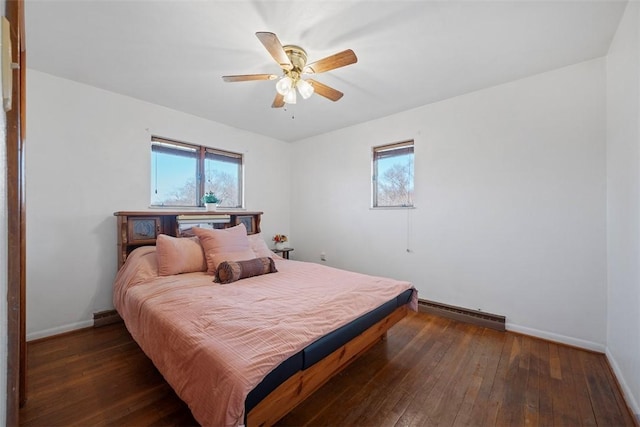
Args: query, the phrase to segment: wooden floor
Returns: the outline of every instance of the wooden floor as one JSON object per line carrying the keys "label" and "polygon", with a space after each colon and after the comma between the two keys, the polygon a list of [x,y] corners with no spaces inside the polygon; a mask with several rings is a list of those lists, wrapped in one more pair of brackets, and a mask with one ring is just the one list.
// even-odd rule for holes
{"label": "wooden floor", "polygon": [[[410,316],[391,329],[386,340],[378,344],[279,422],[280,425],[418,426],[422,425],[533,426],[573,426],[588,425],[611,426],[634,426],[634,421],[625,404],[604,356],[511,333],[503,333],[421,313]],[[197,425],[185,404],[178,399],[143,353],[132,340],[122,323],[104,327],[85,330],[28,345],[28,401],[20,413],[20,424],[24,426],[97,426],[101,425],[138,426],[148,425],[181,426]]]}

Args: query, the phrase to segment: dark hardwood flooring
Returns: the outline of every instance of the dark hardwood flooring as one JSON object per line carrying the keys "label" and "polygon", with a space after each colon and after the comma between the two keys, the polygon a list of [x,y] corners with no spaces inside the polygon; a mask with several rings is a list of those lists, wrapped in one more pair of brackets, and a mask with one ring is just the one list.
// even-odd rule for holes
{"label": "dark hardwood flooring", "polygon": [[[426,314],[411,314],[389,331],[387,339],[379,343],[280,421],[279,425],[376,426],[507,426],[574,426],[587,425],[610,426],[634,426],[634,421],[603,355],[516,334],[499,332]],[[88,329],[28,344],[28,401],[20,413],[20,426],[147,426],[184,426],[197,425],[185,404],[179,400],[121,324]]]}

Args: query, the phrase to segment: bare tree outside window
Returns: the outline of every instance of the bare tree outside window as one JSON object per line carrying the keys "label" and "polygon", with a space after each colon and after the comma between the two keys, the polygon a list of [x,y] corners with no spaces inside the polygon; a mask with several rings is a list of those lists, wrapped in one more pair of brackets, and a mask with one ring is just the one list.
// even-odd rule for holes
{"label": "bare tree outside window", "polygon": [[205,186],[205,192],[213,192],[220,201],[219,206],[222,207],[239,207],[239,202],[238,179],[229,173],[220,171],[207,171]]}
{"label": "bare tree outside window", "polygon": [[162,200],[156,199],[155,204],[165,206],[197,206],[196,195],[196,188],[195,177],[185,183],[182,187],[172,190],[171,193]]}
{"label": "bare tree outside window", "polygon": [[413,170],[414,164],[413,141],[387,145],[373,148],[373,207],[413,207],[414,177]]}

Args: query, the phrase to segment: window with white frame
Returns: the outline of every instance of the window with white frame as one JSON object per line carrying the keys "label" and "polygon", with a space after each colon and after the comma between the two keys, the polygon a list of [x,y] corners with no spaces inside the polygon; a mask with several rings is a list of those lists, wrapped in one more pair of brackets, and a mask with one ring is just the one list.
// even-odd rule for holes
{"label": "window with white frame", "polygon": [[372,167],[372,204],[373,208],[384,207],[413,207],[414,181],[414,140],[374,147],[373,146]]}
{"label": "window with white frame", "polygon": [[164,139],[152,136],[151,145],[151,206],[181,207],[195,207],[203,205],[201,200],[204,193],[213,192],[220,200],[219,206],[225,208],[243,208],[243,158],[242,154]]}

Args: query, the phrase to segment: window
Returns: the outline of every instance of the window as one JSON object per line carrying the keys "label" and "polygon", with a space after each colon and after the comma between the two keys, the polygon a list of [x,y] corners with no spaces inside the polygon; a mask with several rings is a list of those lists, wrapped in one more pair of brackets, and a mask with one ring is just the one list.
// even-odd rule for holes
{"label": "window", "polygon": [[414,141],[404,142],[386,145],[373,148],[372,181],[372,191],[373,207],[413,207],[414,179]]}
{"label": "window", "polygon": [[232,153],[214,149],[206,148],[204,162],[205,180],[204,184],[206,193],[211,191],[221,200],[220,207],[242,207],[242,189],[243,161],[241,154]]}
{"label": "window", "polygon": [[158,206],[199,206],[199,194],[197,190],[197,175],[199,153],[198,147],[159,141],[152,139],[152,185],[151,204]]}
{"label": "window", "polygon": [[213,192],[221,201],[219,206],[229,208],[243,208],[243,155],[211,148],[177,142],[156,137],[152,137],[151,152],[151,206],[186,207],[202,206],[201,198],[205,192]]}

